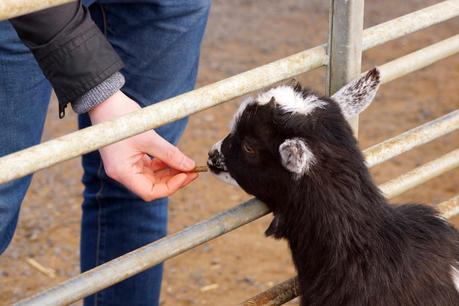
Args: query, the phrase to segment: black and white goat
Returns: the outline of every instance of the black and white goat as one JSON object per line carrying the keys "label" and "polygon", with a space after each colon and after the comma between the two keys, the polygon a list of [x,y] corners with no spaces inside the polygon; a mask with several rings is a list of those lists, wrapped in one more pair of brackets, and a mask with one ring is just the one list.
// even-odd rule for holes
{"label": "black and white goat", "polygon": [[379,70],[373,69],[363,77],[348,84],[330,98],[319,96],[297,85],[276,87],[244,102],[235,115],[230,134],[214,146],[209,153],[208,164],[212,172],[225,181],[236,184],[268,205],[275,216],[265,235],[287,239],[299,277],[301,305],[372,305],[428,305],[459,306],[459,236],[457,231],[437,214],[433,208],[418,204],[390,206],[373,182],[346,118],[352,117],[366,108],[374,98],[379,84]]}

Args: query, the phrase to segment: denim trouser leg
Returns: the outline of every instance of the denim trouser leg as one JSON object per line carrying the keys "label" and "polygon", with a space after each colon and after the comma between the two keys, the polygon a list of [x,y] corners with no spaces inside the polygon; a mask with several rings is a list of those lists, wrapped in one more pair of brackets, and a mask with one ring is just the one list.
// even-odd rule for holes
{"label": "denim trouser leg", "polygon": [[[144,106],[169,98],[192,89],[195,83],[201,42],[206,23],[210,1],[145,1],[141,3],[130,1],[114,1],[104,0],[91,6],[91,14],[101,28],[105,26],[108,38],[127,66],[122,72],[126,78],[126,84],[123,89],[125,93]],[[98,151],[83,156],[84,177],[83,182],[85,186],[81,241],[81,270],[85,271],[160,238],[167,233],[167,198],[146,203],[107,176],[104,172]],[[85,305],[158,305],[162,274],[162,264],[85,299]],[[160,127],[156,131],[172,143],[177,143],[186,125],[186,118],[176,122]],[[87,114],[79,117],[80,129],[89,126],[90,122]]]}
{"label": "denim trouser leg", "polygon": [[[39,143],[46,117],[51,88],[28,49],[22,44],[9,22],[4,21],[0,23],[0,157]],[[0,184],[0,254],[4,251],[12,239],[17,222],[20,206],[31,180],[31,175],[5,184]]]}

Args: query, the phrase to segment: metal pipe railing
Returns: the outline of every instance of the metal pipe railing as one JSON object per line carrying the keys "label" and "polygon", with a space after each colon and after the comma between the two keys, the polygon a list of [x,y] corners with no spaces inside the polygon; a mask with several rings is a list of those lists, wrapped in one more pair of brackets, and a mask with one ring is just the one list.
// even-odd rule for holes
{"label": "metal pipe railing", "polygon": [[205,242],[215,238],[257,219],[269,213],[269,209],[263,203],[256,199],[252,199],[215,216],[209,219],[193,225],[183,230],[142,247],[92,269],[66,281],[57,286],[26,300],[20,302],[14,305],[67,305],[130,277],[158,264],[169,258],[180,254]]}
{"label": "metal pipe railing", "polygon": [[[343,1],[341,0],[330,0],[330,6],[328,51],[329,61],[327,69],[326,84],[326,95],[331,96],[348,83],[358,77],[361,73],[363,31],[364,11],[364,0]],[[358,137],[358,125],[359,119],[357,115],[347,120],[351,126],[355,136]]]}
{"label": "metal pipe railing", "polygon": [[[457,16],[457,11],[459,8],[459,1],[455,0],[444,1],[417,11],[413,12],[377,25],[365,30],[363,43],[363,49],[367,50],[381,44],[381,40],[386,41],[390,41],[401,37],[432,25],[434,25]],[[440,15],[445,14],[441,18],[444,20],[439,20]],[[385,37],[381,37],[382,34]]]}
{"label": "metal pipe railing", "polygon": [[459,195],[458,195],[454,197],[437,205],[436,208],[440,213],[443,217],[448,219],[454,216],[459,214]]}
{"label": "metal pipe railing", "polygon": [[[40,145],[0,158],[0,184],[99,148],[103,146],[170,122],[196,112],[296,75],[327,64],[326,45],[321,45],[188,93],[162,102],[109,122],[67,135]],[[251,200],[201,223],[192,226],[97,267],[20,304],[57,305],[67,304],[114,284],[207,241],[252,221],[268,213],[267,206],[255,199]],[[364,50],[459,15],[459,1],[453,0],[443,2],[370,28],[364,31],[362,44]],[[368,166],[376,164],[451,131],[457,128],[457,111],[436,120],[437,122],[414,129],[369,149],[367,156],[378,155],[372,160],[367,158]],[[459,34],[450,38],[380,66],[383,84],[459,51]],[[387,197],[395,196],[459,165],[459,149],[458,149],[382,185],[381,189]],[[71,1],[48,0],[36,6],[40,1],[24,0],[4,0],[0,5],[0,17],[17,15],[35,10]],[[288,289],[292,282],[286,282],[283,287]],[[429,129],[434,135],[427,135]],[[447,211],[451,211],[449,206],[445,206]],[[26,9],[26,2],[31,5]]]}
{"label": "metal pipe railing", "polygon": [[[283,282],[278,284],[259,294],[251,298],[240,304],[240,306],[279,306],[284,304],[290,301],[299,296],[299,287],[297,277],[293,277]],[[436,204],[436,209],[440,212],[441,216],[448,219],[458,214],[459,214],[459,195],[454,197],[437,205]]]}
{"label": "metal pipe railing", "polygon": [[[92,269],[30,299],[22,301],[17,305],[63,305],[71,303],[123,280],[194,247],[219,236],[265,215],[270,212],[264,204],[255,198],[238,206],[207,220],[187,228],[175,234],[154,242]],[[458,149],[442,157],[417,168],[400,177],[390,181],[381,186],[381,191],[388,197],[394,197],[415,186],[424,182],[433,177],[428,171],[432,171],[436,176],[453,168],[446,163],[451,162],[454,166],[459,166],[459,149]],[[385,154],[380,149],[379,154]]]}
{"label": "metal pipe railing", "polygon": [[456,130],[459,128],[459,110],[456,110],[443,116],[407,131],[392,138],[388,139],[365,150],[366,161],[367,167],[372,167],[423,144],[425,144],[433,140]]}
{"label": "metal pipe railing", "polygon": [[283,282],[278,284],[259,294],[239,304],[239,306],[259,306],[264,305],[268,306],[282,305],[286,303],[299,295],[299,290],[298,281],[297,277],[293,277]]}
{"label": "metal pipe railing", "polygon": [[459,34],[456,35],[429,46],[418,50],[409,54],[396,59],[378,67],[381,71],[381,80],[383,84],[425,67],[434,63],[439,60],[455,54],[459,51]]}
{"label": "metal pipe railing", "polygon": [[[167,100],[123,116],[115,120],[93,126],[0,158],[0,184],[19,178],[45,168],[95,150],[99,148],[156,127],[160,126],[221,103],[313,69],[325,65],[328,61],[325,45],[316,47],[268,64]],[[365,50],[423,28],[459,15],[459,1],[445,1],[429,7],[403,16],[365,30],[363,37],[363,49]],[[383,72],[384,77],[390,78],[389,73]]]}
{"label": "metal pipe railing", "polygon": [[48,8],[71,2],[76,0],[23,0],[0,0],[0,21],[23,15]]}
{"label": "metal pipe railing", "polygon": [[427,181],[459,166],[459,148],[436,159],[414,169],[388,182],[383,184],[380,188],[386,198],[390,198],[402,193]]}

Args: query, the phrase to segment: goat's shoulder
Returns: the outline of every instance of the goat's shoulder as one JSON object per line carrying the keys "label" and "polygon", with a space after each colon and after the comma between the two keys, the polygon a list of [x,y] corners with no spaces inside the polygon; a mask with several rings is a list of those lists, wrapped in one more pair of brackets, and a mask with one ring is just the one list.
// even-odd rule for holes
{"label": "goat's shoulder", "polygon": [[410,203],[408,204],[398,205],[394,206],[395,217],[394,220],[394,225],[401,233],[407,239],[420,244],[427,244],[433,247],[435,246],[442,245],[452,247],[457,250],[459,249],[459,233],[434,207],[422,204]]}
{"label": "goat's shoulder", "polygon": [[444,233],[456,235],[458,233],[438,211],[433,207],[428,205],[415,203],[407,203],[409,204],[395,205],[394,204],[395,220],[398,224],[406,226],[406,230],[412,229],[414,231],[422,230],[423,231],[427,231],[427,235],[431,230],[434,237]]}

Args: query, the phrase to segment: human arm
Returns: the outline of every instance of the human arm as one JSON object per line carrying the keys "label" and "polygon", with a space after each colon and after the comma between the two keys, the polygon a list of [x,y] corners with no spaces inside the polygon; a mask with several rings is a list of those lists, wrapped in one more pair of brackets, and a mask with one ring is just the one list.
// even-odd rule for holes
{"label": "human arm", "polygon": [[[78,113],[88,112],[93,124],[110,120],[140,108],[136,102],[130,99],[119,90],[124,85],[124,79],[119,71],[123,65],[117,54],[90,18],[86,8],[82,7],[80,1],[16,18],[11,21],[23,42],[30,48],[45,75],[52,84],[59,99],[60,113],[69,101]],[[194,166],[194,162],[154,132],[149,131],[100,149],[101,156],[108,175],[121,183],[145,200],[151,200],[159,197],[168,196],[194,179],[197,175],[182,172],[190,171]]]}
{"label": "human arm", "polygon": [[[59,109],[60,117],[63,117],[66,104],[71,103],[76,112],[83,113],[103,101],[122,87],[125,79],[120,75],[119,70],[123,67],[123,63],[103,34],[91,19],[88,9],[82,5],[81,0],[11,19],[10,21],[23,42],[32,52],[45,76],[51,83],[59,101]],[[86,94],[96,88],[95,96],[99,97],[97,101],[92,100],[91,105],[85,105],[86,100],[80,99]],[[103,91],[96,90],[102,86]]]}

